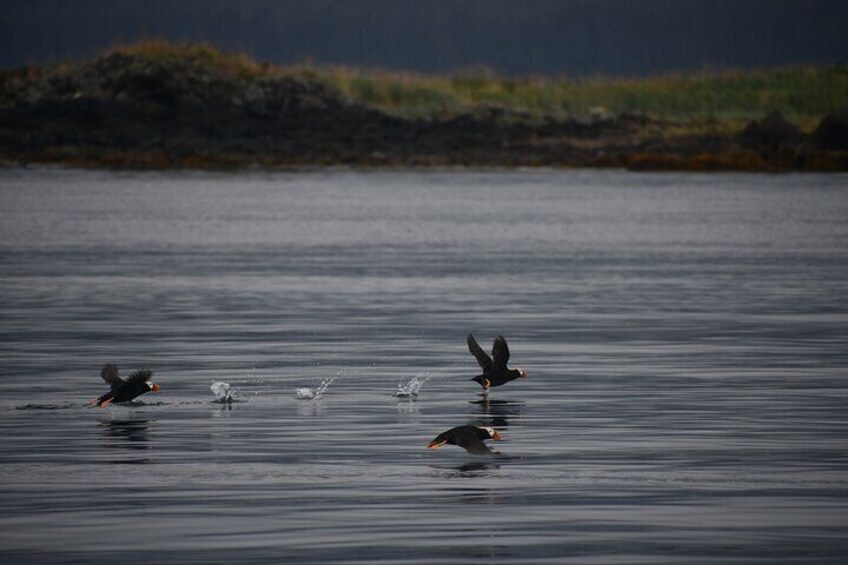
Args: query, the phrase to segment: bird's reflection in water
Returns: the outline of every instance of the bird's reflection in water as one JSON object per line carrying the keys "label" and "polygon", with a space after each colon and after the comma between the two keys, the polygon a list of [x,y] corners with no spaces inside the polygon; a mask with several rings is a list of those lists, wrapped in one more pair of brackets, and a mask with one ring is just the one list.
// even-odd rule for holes
{"label": "bird's reflection in water", "polygon": [[501,428],[507,428],[510,424],[510,418],[519,418],[524,415],[526,402],[497,399],[490,399],[487,394],[478,400],[470,401],[470,403],[478,408],[474,413],[477,418],[477,424]]}
{"label": "bird's reflection in water", "polygon": [[313,399],[311,400],[301,400],[297,402],[296,407],[298,416],[305,417],[310,417],[323,416],[327,413],[322,399]]}
{"label": "bird's reflection in water", "polygon": [[500,466],[496,461],[490,460],[476,460],[474,461],[467,461],[457,466],[433,465],[433,467],[441,478],[477,478],[490,476],[492,471],[498,470]]}
{"label": "bird's reflection in water", "polygon": [[217,410],[212,413],[213,417],[216,417],[231,412],[233,408],[233,402],[221,402],[213,401],[213,404],[217,406]]}
{"label": "bird's reflection in water", "polygon": [[499,467],[497,463],[478,462],[467,462],[459,466],[450,468],[446,467],[437,468],[437,476],[442,480],[451,480],[449,489],[434,498],[442,500],[446,503],[457,504],[467,504],[480,505],[501,504],[510,500],[510,496],[498,489],[479,486],[479,479],[493,476]]}
{"label": "bird's reflection in water", "polygon": [[118,420],[104,419],[99,423],[106,437],[115,439],[119,441],[111,441],[106,444],[110,447],[121,448],[136,450],[146,450],[151,448],[149,430],[149,420]]}
{"label": "bird's reflection in water", "polygon": [[500,466],[495,463],[487,461],[471,461],[454,468],[460,477],[477,477],[490,474],[488,472],[489,471],[497,470]]}

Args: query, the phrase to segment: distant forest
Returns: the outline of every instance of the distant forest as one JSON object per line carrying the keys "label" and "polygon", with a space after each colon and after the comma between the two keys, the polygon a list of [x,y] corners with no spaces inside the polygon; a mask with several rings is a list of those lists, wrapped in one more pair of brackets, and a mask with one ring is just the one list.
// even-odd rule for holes
{"label": "distant forest", "polygon": [[93,0],[0,0],[0,67],[86,59],[118,44],[132,43],[141,38],[201,41],[280,65],[308,62],[424,72],[447,72],[483,66],[507,75],[636,76],[690,70],[839,64],[848,62],[848,3],[844,0],[427,0],[178,0],[113,1]]}

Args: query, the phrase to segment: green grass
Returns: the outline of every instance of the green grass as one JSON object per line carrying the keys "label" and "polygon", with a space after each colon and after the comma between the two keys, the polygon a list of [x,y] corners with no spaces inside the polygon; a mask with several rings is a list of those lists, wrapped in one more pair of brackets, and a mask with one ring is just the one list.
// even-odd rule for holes
{"label": "green grass", "polygon": [[637,113],[659,118],[688,121],[716,120],[721,123],[737,125],[778,110],[803,127],[810,128],[826,114],[848,111],[848,68],[839,66],[826,68],[797,68],[745,71],[739,70],[709,71],[687,74],[673,74],[637,79],[601,77],[577,80],[534,76],[520,77],[502,77],[486,70],[439,76],[344,68],[313,68],[316,76],[354,100],[376,106],[396,115],[409,116],[448,116],[493,105],[539,117],[548,116],[558,118],[604,112],[608,114]]}

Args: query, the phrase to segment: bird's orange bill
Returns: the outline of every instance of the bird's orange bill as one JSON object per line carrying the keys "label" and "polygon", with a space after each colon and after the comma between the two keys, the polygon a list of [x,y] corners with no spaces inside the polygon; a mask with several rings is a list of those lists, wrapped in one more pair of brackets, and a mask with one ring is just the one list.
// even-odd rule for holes
{"label": "bird's orange bill", "polygon": [[446,444],[448,440],[443,440],[439,441],[433,440],[435,441],[431,441],[428,445],[428,449],[433,450],[434,450]]}
{"label": "bird's orange bill", "polygon": [[493,434],[492,439],[496,441],[498,441],[502,439],[502,435],[498,432],[497,431],[493,431]]}
{"label": "bird's orange bill", "polygon": [[160,386],[157,384],[153,383],[152,388],[151,390],[154,392],[159,392],[160,390]]}

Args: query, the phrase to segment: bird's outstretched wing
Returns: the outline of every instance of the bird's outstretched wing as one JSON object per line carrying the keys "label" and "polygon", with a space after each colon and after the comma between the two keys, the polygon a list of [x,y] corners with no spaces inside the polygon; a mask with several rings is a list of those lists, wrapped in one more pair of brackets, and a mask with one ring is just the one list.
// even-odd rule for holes
{"label": "bird's outstretched wing", "polygon": [[470,351],[475,357],[481,368],[485,371],[491,370],[492,364],[492,360],[486,352],[484,352],[471,333],[467,338],[467,344]]}
{"label": "bird's outstretched wing", "polygon": [[510,355],[506,340],[503,336],[499,336],[494,340],[492,352],[494,360],[494,367],[497,369],[505,369]]}
{"label": "bird's outstretched wing", "polygon": [[483,441],[478,438],[474,437],[475,438],[469,438],[464,442],[461,445],[466,451],[472,454],[478,455],[482,455],[494,453]]}
{"label": "bird's outstretched wing", "polygon": [[101,370],[101,378],[113,389],[117,388],[124,384],[124,381],[119,377],[118,368],[116,365],[110,363],[106,363]]}
{"label": "bird's outstretched wing", "polygon": [[143,383],[150,380],[152,377],[152,372],[148,370],[138,370],[133,372],[127,380],[128,383]]}

